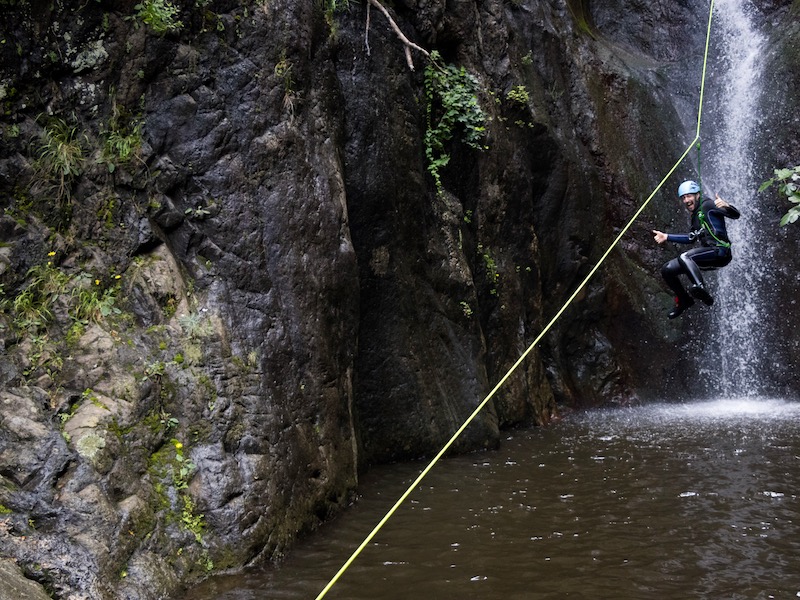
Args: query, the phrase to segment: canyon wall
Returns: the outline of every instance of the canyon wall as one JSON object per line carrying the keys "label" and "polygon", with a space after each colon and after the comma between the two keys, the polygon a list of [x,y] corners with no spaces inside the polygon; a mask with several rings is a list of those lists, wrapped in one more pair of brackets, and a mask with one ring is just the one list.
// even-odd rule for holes
{"label": "canyon wall", "polygon": [[[272,0],[244,3],[215,0],[170,3],[6,1],[1,9],[0,274],[3,303],[0,318],[0,553],[15,560],[0,571],[0,589],[25,589],[32,579],[56,598],[159,598],[207,574],[281,556],[295,540],[344,508],[369,464],[433,455],[441,447],[557,312],[692,139],[708,8],[687,3],[595,2],[587,0],[399,0],[384,14],[375,3]],[[503,428],[546,424],[562,410],[691,395],[695,377],[682,350],[701,316],[671,324],[664,317],[671,303],[657,272],[667,253],[652,244],[652,226],[683,228],[685,217],[672,194],[685,169],[674,177],[544,339],[459,439],[453,452],[495,447]],[[442,93],[425,86],[432,51],[454,94],[477,102],[484,119],[478,148],[464,141],[460,120],[447,125],[442,150],[450,159],[433,178],[425,132],[445,114]],[[776,26],[774,52],[788,67],[778,83],[785,98],[797,98],[796,11],[789,2],[772,2],[760,17]],[[784,148],[774,161],[796,160],[797,121],[785,107]]]}

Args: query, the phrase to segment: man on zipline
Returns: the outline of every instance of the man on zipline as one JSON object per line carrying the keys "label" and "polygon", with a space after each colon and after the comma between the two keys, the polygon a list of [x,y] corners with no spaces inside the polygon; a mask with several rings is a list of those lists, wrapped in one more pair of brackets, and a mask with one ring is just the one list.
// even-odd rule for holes
{"label": "man on zipline", "polygon": [[[666,283],[676,295],[675,306],[668,314],[669,319],[676,318],[693,305],[695,298],[710,306],[715,301],[704,285],[701,270],[726,266],[732,260],[731,245],[726,231],[725,218],[738,219],[740,215],[739,211],[716,194],[715,200],[702,199],[700,186],[695,181],[684,181],[678,188],[678,196],[691,215],[691,232],[687,234],[669,234],[653,229],[654,239],[659,245],[667,241],[683,244],[688,244],[699,241],[702,246],[687,251],[666,263],[662,268],[661,273]],[[687,293],[679,278],[681,274],[686,275],[691,285]]]}

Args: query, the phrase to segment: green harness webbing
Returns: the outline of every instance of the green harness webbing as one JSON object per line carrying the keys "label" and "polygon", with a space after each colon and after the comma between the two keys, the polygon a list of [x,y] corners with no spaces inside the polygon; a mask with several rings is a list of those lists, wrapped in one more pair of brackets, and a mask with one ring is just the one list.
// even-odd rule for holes
{"label": "green harness webbing", "polygon": [[702,208],[702,197],[701,199],[701,203],[698,214],[698,217],[702,227],[706,230],[709,235],[714,239],[718,246],[729,248],[731,247],[731,243],[718,238],[706,217],[705,213]]}

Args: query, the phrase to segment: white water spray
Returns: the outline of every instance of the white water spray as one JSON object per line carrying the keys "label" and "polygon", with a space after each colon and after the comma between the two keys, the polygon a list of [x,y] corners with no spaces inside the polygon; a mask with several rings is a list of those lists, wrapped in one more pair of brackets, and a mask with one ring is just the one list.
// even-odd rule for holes
{"label": "white water spray", "polygon": [[766,317],[761,295],[764,285],[764,265],[769,264],[768,251],[770,245],[763,241],[760,210],[755,201],[759,182],[754,172],[755,159],[752,140],[759,122],[758,111],[762,88],[761,77],[764,36],[754,28],[750,17],[751,7],[748,0],[717,0],[715,4],[714,27],[717,65],[712,73],[711,85],[715,86],[716,91],[706,113],[703,136],[703,177],[706,196],[715,191],[740,210],[743,216],[737,221],[728,220],[728,228],[733,247],[733,263],[708,279],[716,280],[717,291],[712,330],[704,364],[712,365],[722,389],[715,390],[725,397],[759,394],[764,389],[763,378],[764,331],[762,324]]}

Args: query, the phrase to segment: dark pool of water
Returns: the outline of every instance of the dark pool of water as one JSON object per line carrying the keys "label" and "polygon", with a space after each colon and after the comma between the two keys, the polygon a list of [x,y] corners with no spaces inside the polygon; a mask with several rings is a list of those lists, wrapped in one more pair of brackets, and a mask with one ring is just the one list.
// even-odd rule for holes
{"label": "dark pool of water", "polygon": [[[756,398],[590,412],[572,415],[547,428],[510,434],[497,451],[447,459],[438,464],[324,597],[328,599],[521,599],[574,598],[643,599],[656,598],[751,599],[800,598],[800,404]],[[294,548],[280,564],[262,566],[234,576],[215,577],[190,591],[186,600],[314,599],[422,469],[425,464],[401,464],[373,471],[362,481],[360,500],[346,513]]]}

